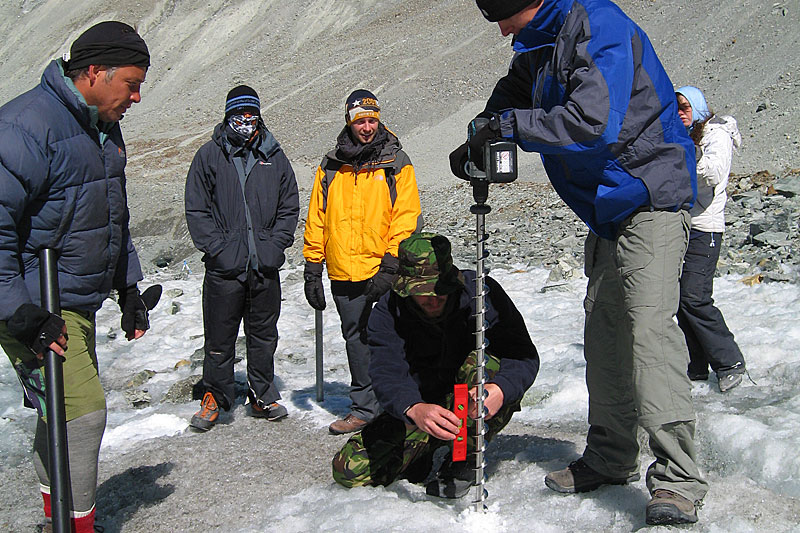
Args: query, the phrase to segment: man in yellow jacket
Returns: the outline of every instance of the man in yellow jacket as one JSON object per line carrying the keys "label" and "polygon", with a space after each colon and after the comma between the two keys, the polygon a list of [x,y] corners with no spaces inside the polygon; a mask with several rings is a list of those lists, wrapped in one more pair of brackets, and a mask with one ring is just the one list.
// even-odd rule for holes
{"label": "man in yellow jacket", "polygon": [[366,341],[366,325],[373,303],[389,290],[398,270],[397,246],[421,225],[421,209],[414,169],[395,134],[388,130],[380,120],[380,108],[377,98],[370,91],[359,89],[350,94],[345,103],[345,126],[338,137],[336,147],[324,157],[316,173],[305,226],[303,255],[306,260],[304,276],[306,298],[313,309],[322,310],[326,305],[322,280],[323,263],[327,264],[333,298],[340,317],[351,376],[351,412],[344,419],[335,421],[328,427],[332,434],[343,434],[360,430],[379,413],[380,407],[374,394],[368,372],[370,353]]}

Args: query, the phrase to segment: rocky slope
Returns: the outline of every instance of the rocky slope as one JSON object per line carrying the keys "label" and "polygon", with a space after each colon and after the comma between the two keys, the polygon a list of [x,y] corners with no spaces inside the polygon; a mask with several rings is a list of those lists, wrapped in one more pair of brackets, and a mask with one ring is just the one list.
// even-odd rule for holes
{"label": "rocky slope", "polygon": [[[510,59],[510,41],[480,16],[471,0],[361,0],[280,2],[273,0],[209,0],[200,4],[186,0],[147,0],[124,4],[93,0],[17,0],[0,4],[0,104],[35,84],[48,60],[64,53],[83,29],[100,20],[116,18],[137,26],[151,48],[153,59],[142,102],[122,121],[129,152],[129,191],[133,233],[147,272],[172,271],[186,259],[190,268],[201,268],[186,231],[182,211],[183,181],[194,151],[204,142],[219,119],[227,90],[239,83],[251,84],[262,96],[264,118],[295,165],[304,209],[314,168],[342,126],[342,100],[352,89],[363,86],[374,91],[382,101],[384,121],[400,136],[416,167],[424,200],[434,207],[453,184],[447,165],[447,154],[463,140],[466,122],[477,113]],[[797,126],[800,111],[799,6],[796,1],[718,0],[687,5],[683,0],[623,0],[618,3],[648,32],[675,85],[694,84],[704,89],[713,108],[738,118],[745,144],[734,160],[733,172],[743,176],[763,171],[779,176],[800,167],[800,137]],[[521,181],[546,182],[536,154],[522,156]],[[521,184],[515,188],[521,195],[528,192]]]}

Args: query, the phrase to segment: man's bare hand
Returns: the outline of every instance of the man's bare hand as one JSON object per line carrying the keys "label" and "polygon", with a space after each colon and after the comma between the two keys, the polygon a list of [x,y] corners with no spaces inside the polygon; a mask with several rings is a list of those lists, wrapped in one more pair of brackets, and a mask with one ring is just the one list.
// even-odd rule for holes
{"label": "man's bare hand", "polygon": [[424,403],[417,403],[410,408],[407,412],[408,417],[412,419],[419,428],[436,438],[442,440],[454,440],[459,432],[459,426],[460,420],[454,413],[436,404]]}
{"label": "man's bare hand", "polygon": [[[484,419],[490,419],[496,414],[503,405],[504,399],[504,395],[499,386],[493,383],[488,383],[483,387],[488,394],[484,401],[484,405],[488,411]],[[478,418],[477,403],[477,387],[472,387],[469,392],[469,409],[468,414],[470,418],[474,419]]]}

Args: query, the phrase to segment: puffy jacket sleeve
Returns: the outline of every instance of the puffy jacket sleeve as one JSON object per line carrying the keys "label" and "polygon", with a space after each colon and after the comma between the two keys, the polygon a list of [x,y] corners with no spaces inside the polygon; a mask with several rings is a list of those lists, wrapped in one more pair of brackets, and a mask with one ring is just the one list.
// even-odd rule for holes
{"label": "puffy jacket sleeve", "polygon": [[279,151],[277,157],[283,161],[281,166],[284,170],[281,175],[280,190],[280,197],[278,203],[275,221],[271,234],[276,244],[280,249],[284,250],[290,246],[293,242],[299,216],[299,200],[298,189],[294,172],[289,160],[283,152]]}
{"label": "puffy jacket sleeve", "polygon": [[384,295],[373,308],[368,322],[367,335],[370,352],[369,372],[372,382],[372,387],[381,406],[386,412],[397,418],[412,424],[414,423],[404,413],[410,406],[423,401],[418,385],[410,374],[410,368],[405,356],[405,343],[395,329],[395,315],[390,311],[391,292]]}
{"label": "puffy jacket sleeve", "polygon": [[44,190],[49,170],[49,165],[42,146],[24,131],[12,125],[0,123],[0,296],[4,304],[0,307],[0,320],[7,321],[20,305],[32,302],[25,284],[21,269],[19,231],[21,222],[27,208]]}
{"label": "puffy jacket sleeve", "polygon": [[325,173],[321,165],[317,168],[312,189],[305,226],[304,235],[304,240],[303,255],[306,260],[312,262],[319,263],[325,261],[324,244],[324,237],[325,215],[323,208],[323,196],[324,192],[322,188]]}
{"label": "puffy jacket sleeve", "polygon": [[702,155],[697,164],[697,171],[698,179],[705,179],[706,184],[713,187],[728,179],[733,153],[733,140],[730,134],[721,127],[714,127],[707,130],[701,139]]}
{"label": "puffy jacket sleeve", "polygon": [[[559,79],[548,79],[544,76],[536,80],[530,78],[543,54],[542,50],[527,52],[518,57],[507,76],[501,79],[489,100],[492,107],[488,111],[502,112],[501,129],[503,136],[517,141],[524,150],[548,154],[601,151],[617,141],[629,102],[634,76],[634,61],[630,34],[612,27],[604,28],[592,28],[591,38],[580,31],[573,49],[559,51],[570,57],[568,65],[557,65]],[[534,91],[546,92],[551,100],[555,91],[563,91],[559,104],[546,109],[533,102],[529,104],[521,99],[521,90],[526,84],[534,86]],[[526,107],[517,107],[524,102]],[[604,21],[596,21],[602,26]]]}
{"label": "puffy jacket sleeve", "polygon": [[215,177],[203,155],[204,151],[202,147],[195,155],[187,175],[185,190],[185,211],[187,226],[195,246],[202,252],[212,257],[218,254],[225,247],[221,232],[217,227],[212,214],[212,196]]}
{"label": "puffy jacket sleeve", "polygon": [[392,209],[392,217],[387,238],[388,245],[386,252],[397,257],[400,242],[410,236],[417,228],[421,213],[421,207],[414,168],[408,160],[396,176],[396,186],[397,196]]}
{"label": "puffy jacket sleeve", "polygon": [[485,281],[489,289],[488,301],[490,305],[489,326],[486,332],[486,337],[489,342],[487,351],[501,360],[500,369],[490,381],[499,386],[503,392],[506,405],[520,400],[533,383],[538,373],[540,362],[538,353],[530,337],[522,316],[510,298],[498,282],[488,276]]}
{"label": "puffy jacket sleeve", "polygon": [[[122,228],[122,244],[119,257],[114,272],[114,279],[112,283],[113,287],[120,290],[134,285],[143,279],[143,275],[139,259],[132,240],[129,227],[130,215],[127,203],[127,194],[125,194],[124,213]],[[123,190],[124,192],[125,183],[123,179]]]}

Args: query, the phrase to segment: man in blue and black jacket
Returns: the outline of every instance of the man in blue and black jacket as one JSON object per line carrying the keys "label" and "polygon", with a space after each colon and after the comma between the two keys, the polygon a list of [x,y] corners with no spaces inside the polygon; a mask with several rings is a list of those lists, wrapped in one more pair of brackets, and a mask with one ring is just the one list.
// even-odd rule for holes
{"label": "man in blue and black jacket", "polygon": [[688,353],[683,337],[674,319],[678,307],[680,271],[690,228],[689,210],[696,195],[695,150],[678,118],[673,87],[645,33],[610,0],[476,0],[484,17],[498,24],[503,35],[513,34],[515,55],[507,75],[499,80],[482,114],[490,123],[451,154],[451,167],[455,175],[468,180],[464,167],[469,157],[482,166],[478,153],[485,141],[501,137],[515,142],[525,151],[538,152],[554,189],[591,230],[586,242],[586,273],[589,279],[585,304],[585,350],[590,426],[584,455],[565,469],[546,475],[546,486],[560,492],[584,492],[606,484],[622,484],[639,479],[637,423],[647,431],[656,460],[647,470],[647,486],[653,496],[645,511],[648,524],[670,524],[697,521],[696,503],[703,499],[708,487],[697,467],[694,443],[695,417],[685,370]]}

